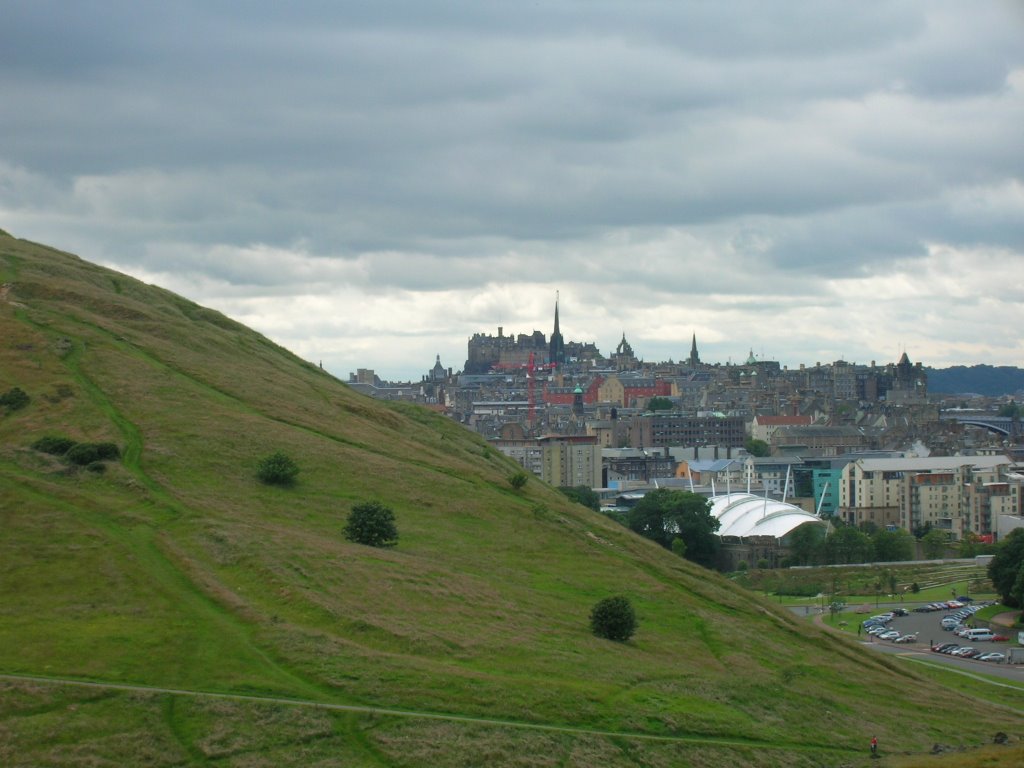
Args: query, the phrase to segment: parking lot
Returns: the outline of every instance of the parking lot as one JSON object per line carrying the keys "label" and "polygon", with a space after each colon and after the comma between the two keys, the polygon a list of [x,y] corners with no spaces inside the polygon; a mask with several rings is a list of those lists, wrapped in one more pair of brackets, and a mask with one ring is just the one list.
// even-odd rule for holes
{"label": "parking lot", "polygon": [[[932,646],[943,643],[956,643],[960,646],[970,646],[982,652],[999,652],[1008,655],[1008,648],[1018,647],[1016,630],[994,628],[994,632],[1009,638],[1005,641],[968,640],[957,636],[950,630],[944,630],[941,625],[942,619],[956,613],[958,609],[950,608],[926,612],[912,610],[919,605],[883,604],[863,612],[846,614],[847,629],[854,628],[854,620],[859,624],[872,616],[892,611],[898,613],[906,610],[906,615],[896,615],[886,624],[887,628],[899,632],[901,636],[917,634],[916,642],[898,643],[870,636],[862,626],[858,638],[866,645],[886,652],[922,654],[941,663],[1024,682],[1024,665],[981,661],[971,658],[961,658],[931,651]],[[972,623],[968,615],[963,622]]]}

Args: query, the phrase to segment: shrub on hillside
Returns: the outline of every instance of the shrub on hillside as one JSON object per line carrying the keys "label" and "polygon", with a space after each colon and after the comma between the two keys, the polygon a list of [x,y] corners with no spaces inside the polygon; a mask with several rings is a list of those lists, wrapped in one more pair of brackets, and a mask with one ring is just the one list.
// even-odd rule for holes
{"label": "shrub on hillside", "polygon": [[93,444],[101,460],[119,460],[121,457],[121,452],[119,448],[115,443],[108,442],[107,442]]}
{"label": "shrub on hillside", "polygon": [[344,530],[345,538],[355,543],[376,547],[391,547],[396,545],[398,540],[398,534],[393,511],[379,502],[374,501],[360,504],[353,507],[348,517]]}
{"label": "shrub on hillside", "polygon": [[35,450],[54,455],[64,455],[75,445],[74,441],[68,438],[60,436],[43,436],[30,445]]}
{"label": "shrub on hillside", "polygon": [[634,610],[629,600],[621,595],[600,600],[592,609],[590,616],[590,626],[594,635],[603,638],[619,642],[625,642],[633,635],[637,627],[637,622]]}
{"label": "shrub on hillside", "polygon": [[517,491],[523,488],[526,484],[528,480],[528,476],[524,471],[519,471],[509,477],[509,483]]}
{"label": "shrub on hillside", "polygon": [[80,466],[84,466],[103,460],[103,456],[100,450],[96,444],[88,443],[77,443],[70,448],[64,455],[67,460],[72,463]]}
{"label": "shrub on hillside", "polygon": [[282,452],[278,451],[262,459],[257,468],[257,477],[266,484],[288,486],[293,485],[299,472],[299,467],[291,458]]}
{"label": "shrub on hillside", "polygon": [[20,387],[15,387],[0,395],[0,407],[5,407],[9,413],[29,405],[30,398]]}

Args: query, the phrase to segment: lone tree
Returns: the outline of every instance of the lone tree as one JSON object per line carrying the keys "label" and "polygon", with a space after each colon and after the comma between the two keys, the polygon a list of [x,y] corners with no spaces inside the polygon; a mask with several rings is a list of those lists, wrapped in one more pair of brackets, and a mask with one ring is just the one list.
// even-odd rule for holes
{"label": "lone tree", "polygon": [[509,476],[509,482],[514,489],[518,491],[524,487],[528,480],[528,475],[523,471],[519,471]]}
{"label": "lone tree", "polygon": [[590,616],[590,623],[593,634],[599,637],[619,642],[625,642],[633,635],[637,627],[637,622],[634,610],[629,600],[622,595],[601,599],[592,609]]}
{"label": "lone tree", "polygon": [[771,455],[771,448],[770,444],[762,440],[754,438],[748,438],[745,442],[744,446],[748,453],[755,457],[766,457]]}
{"label": "lone tree", "polygon": [[262,459],[257,468],[257,477],[266,484],[288,486],[293,485],[299,472],[297,464],[288,456],[282,452],[278,451]]}
{"label": "lone tree", "polygon": [[373,501],[359,504],[352,508],[344,528],[344,534],[346,539],[358,544],[382,548],[395,546],[398,541],[398,534],[393,511],[379,502]]}
{"label": "lone tree", "polygon": [[627,522],[630,529],[670,550],[674,539],[681,538],[685,545],[684,558],[709,568],[714,567],[721,542],[716,534],[720,522],[710,513],[710,501],[703,496],[685,491],[659,489],[648,493],[628,512]]}

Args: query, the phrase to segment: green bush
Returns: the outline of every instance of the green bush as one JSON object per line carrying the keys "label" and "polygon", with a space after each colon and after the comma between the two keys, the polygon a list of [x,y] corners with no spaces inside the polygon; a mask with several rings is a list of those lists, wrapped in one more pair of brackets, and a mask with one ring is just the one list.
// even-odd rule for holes
{"label": "green bush", "polygon": [[357,505],[351,510],[344,528],[345,539],[359,544],[376,547],[391,547],[396,545],[398,541],[398,534],[393,511],[379,502],[373,501]]}
{"label": "green bush", "polygon": [[282,452],[278,451],[262,459],[259,463],[257,470],[257,478],[266,484],[288,486],[295,483],[299,470],[297,464],[288,456]]}
{"label": "green bush", "polygon": [[116,460],[120,458],[121,452],[117,445],[113,443],[81,443],[73,444],[64,454],[67,460],[79,466],[84,466],[108,460]]}
{"label": "green bush", "polygon": [[528,476],[524,471],[519,471],[509,477],[509,484],[516,490],[520,490],[525,486],[528,480]]}
{"label": "green bush", "polygon": [[121,452],[119,448],[116,444],[109,442],[93,444],[102,460],[119,460],[121,457]]}
{"label": "green bush", "polygon": [[30,445],[35,450],[55,455],[64,455],[75,445],[74,441],[68,438],[60,436],[43,436]]}
{"label": "green bush", "polygon": [[594,635],[603,638],[619,642],[625,642],[633,635],[637,627],[637,622],[634,610],[629,600],[622,596],[616,596],[603,599],[593,606],[590,616],[590,626]]}
{"label": "green bush", "polygon": [[102,455],[96,444],[86,443],[78,443],[71,447],[65,454],[65,458],[72,463],[81,466],[85,466],[97,462],[102,461]]}
{"label": "green bush", "polygon": [[30,401],[30,397],[20,387],[15,387],[0,395],[0,407],[5,407],[10,412],[20,409],[28,405]]}

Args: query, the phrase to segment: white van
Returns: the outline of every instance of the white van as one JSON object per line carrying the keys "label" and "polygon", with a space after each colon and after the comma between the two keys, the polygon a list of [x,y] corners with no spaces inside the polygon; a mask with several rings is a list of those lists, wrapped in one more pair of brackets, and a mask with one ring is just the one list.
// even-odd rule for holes
{"label": "white van", "polygon": [[981,641],[991,641],[996,635],[989,629],[979,628],[967,631],[963,636],[968,642]]}

